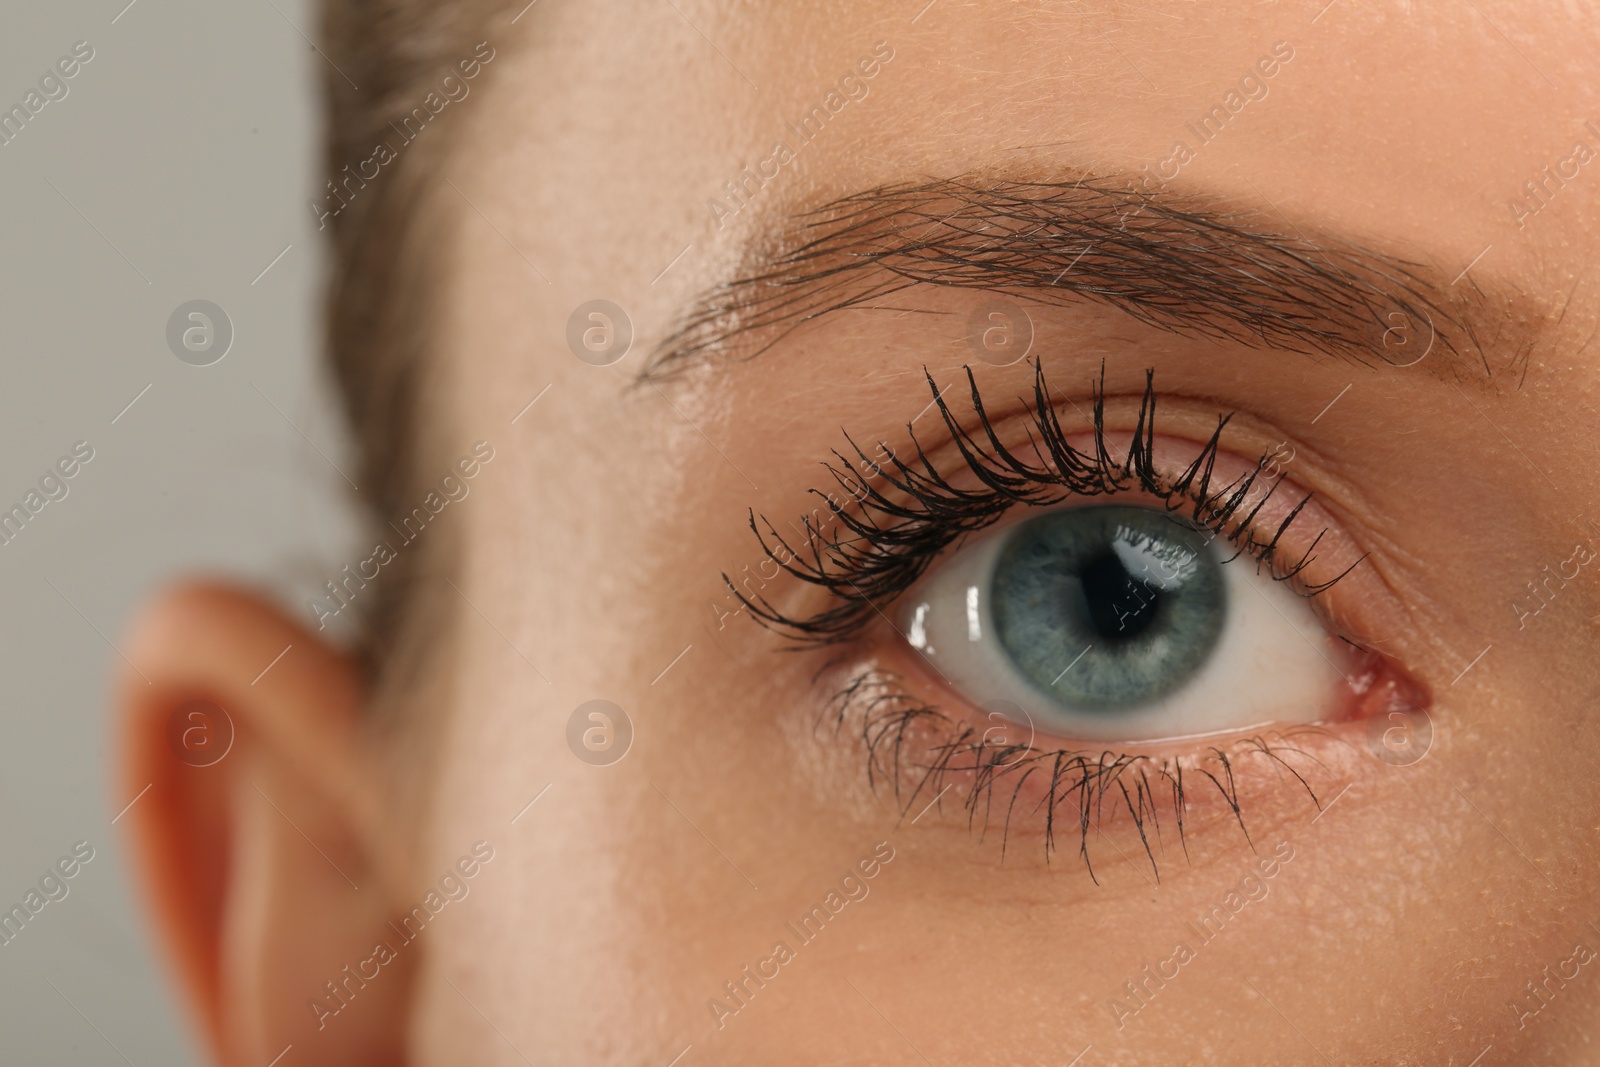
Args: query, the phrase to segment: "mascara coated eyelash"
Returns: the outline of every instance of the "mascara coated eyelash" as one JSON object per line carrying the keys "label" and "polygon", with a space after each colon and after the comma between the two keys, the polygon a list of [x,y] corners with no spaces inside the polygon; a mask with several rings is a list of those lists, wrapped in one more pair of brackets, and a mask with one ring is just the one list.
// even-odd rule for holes
{"label": "mascara coated eyelash", "polygon": [[[960,489],[944,476],[909,426],[912,457],[906,460],[882,442],[873,457],[846,434],[854,459],[837,450],[825,469],[850,499],[844,503],[818,489],[810,492],[826,501],[830,523],[803,518],[800,546],[792,546],[770,521],[751,512],[749,522],[767,559],[783,573],[828,592],[830,602],[807,616],[791,616],[757,593],[746,593],[725,573],[722,579],[757,621],[802,645],[837,644],[851,640],[919,579],[952,544],[995,523],[1014,506],[1045,507],[1071,500],[1143,491],[1208,534],[1227,538],[1241,554],[1250,554],[1275,581],[1292,581],[1305,596],[1316,596],[1340,580],[1350,569],[1320,584],[1301,581],[1302,572],[1314,561],[1320,533],[1295,560],[1283,563],[1282,539],[1312,497],[1309,493],[1264,537],[1255,530],[1255,519],[1284,479],[1280,473],[1258,494],[1253,492],[1272,462],[1272,453],[1263,454],[1253,470],[1221,487],[1212,485],[1220,442],[1231,415],[1220,416],[1214,433],[1190,466],[1170,481],[1163,479],[1154,460],[1157,400],[1153,372],[1148,371],[1131,444],[1121,462],[1112,457],[1105,426],[1104,376],[1093,392],[1090,452],[1073,447],[1060,423],[1041,362],[1035,362],[1034,397],[1028,409],[1031,458],[1006,447],[987,414],[971,368],[964,368],[978,433],[969,432],[955,416],[930,373],[923,371],[942,422],[966,469],[979,481],[979,489]],[[858,476],[857,465],[873,479]]]}

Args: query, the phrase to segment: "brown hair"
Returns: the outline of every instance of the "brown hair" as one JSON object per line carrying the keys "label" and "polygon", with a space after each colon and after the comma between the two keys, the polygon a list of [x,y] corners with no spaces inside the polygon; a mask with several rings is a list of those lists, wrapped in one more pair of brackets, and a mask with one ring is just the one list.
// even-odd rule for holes
{"label": "brown hair", "polygon": [[[464,125],[448,112],[409,139],[402,123],[441,82],[486,39],[511,0],[325,0],[321,25],[326,111],[323,163],[328,181],[311,210],[329,234],[332,255],[325,296],[325,348],[358,454],[356,478],[363,506],[374,528],[402,513],[426,491],[425,462],[435,457],[442,471],[447,449],[457,447],[436,424],[440,413],[423,410],[437,362],[429,359],[435,323],[423,268],[431,250],[442,248],[455,212],[447,201],[437,201],[438,175]],[[447,548],[444,539],[436,537],[399,554],[369,594],[355,600],[361,654],[374,673],[392,659],[414,662],[417,657],[396,655],[397,648],[413,646],[422,629],[413,620],[438,617],[432,599],[444,583],[419,581]],[[374,178],[350,177],[359,162],[370,160],[380,144],[394,154]]]}

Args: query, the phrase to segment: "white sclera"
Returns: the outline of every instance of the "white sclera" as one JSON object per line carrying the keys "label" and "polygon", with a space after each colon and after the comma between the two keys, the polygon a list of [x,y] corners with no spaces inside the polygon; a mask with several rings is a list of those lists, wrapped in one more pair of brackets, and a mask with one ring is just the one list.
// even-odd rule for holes
{"label": "white sclera", "polygon": [[[928,575],[906,601],[899,622],[910,643],[957,692],[976,707],[1011,701],[1033,720],[1028,725],[1068,739],[1134,742],[1222,733],[1268,724],[1293,725],[1328,719],[1343,679],[1334,664],[1330,638],[1303,596],[1262,572],[1247,554],[1222,566],[1228,602],[1221,635],[1209,657],[1180,688],[1143,707],[1112,711],[1075,709],[1021,673],[995,635],[990,604],[992,576],[1013,525],[987,532]],[[1066,677],[1082,649],[1064,651],[1058,682]]]}

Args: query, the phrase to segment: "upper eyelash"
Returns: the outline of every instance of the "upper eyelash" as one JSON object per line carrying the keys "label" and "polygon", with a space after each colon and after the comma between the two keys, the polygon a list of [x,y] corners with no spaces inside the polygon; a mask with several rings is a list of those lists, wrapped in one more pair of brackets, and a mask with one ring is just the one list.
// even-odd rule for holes
{"label": "upper eyelash", "polygon": [[[1220,487],[1211,486],[1220,442],[1231,415],[1219,415],[1217,428],[1192,464],[1169,483],[1162,480],[1154,462],[1157,399],[1153,371],[1148,369],[1131,446],[1120,464],[1111,458],[1105,427],[1104,367],[1092,395],[1093,452],[1080,451],[1067,440],[1053,403],[1041,360],[1036,360],[1028,436],[1034,463],[1004,446],[986,411],[970,366],[965,369],[978,435],[960,425],[926,367],[923,372],[950,439],[982,489],[958,489],[941,474],[908,424],[914,457],[908,462],[880,441],[876,459],[845,434],[856,461],[837,450],[825,468],[854,503],[842,503],[817,488],[837,526],[830,537],[812,517],[802,519],[803,543],[797,552],[766,517],[751,512],[749,522],[767,558],[783,572],[831,593],[831,602],[807,617],[790,616],[757,593],[746,593],[725,572],[723,580],[758,622],[802,644],[829,644],[852,640],[885,606],[916,583],[942,552],[965,536],[992,525],[1015,505],[1049,506],[1074,497],[1092,497],[1138,489],[1160,500],[1170,513],[1190,509],[1186,519],[1201,530],[1226,537],[1241,553],[1249,553],[1276,581],[1296,580],[1314,560],[1320,532],[1295,561],[1279,568],[1282,538],[1313,496],[1308,492],[1264,539],[1256,534],[1255,518],[1285,478],[1280,472],[1252,505],[1250,493],[1271,463],[1273,452],[1264,453],[1253,470]],[[1363,560],[1364,555],[1335,577],[1321,583],[1296,582],[1301,594],[1314,597],[1333,585]],[[884,482],[882,489],[853,473],[857,462]]]}

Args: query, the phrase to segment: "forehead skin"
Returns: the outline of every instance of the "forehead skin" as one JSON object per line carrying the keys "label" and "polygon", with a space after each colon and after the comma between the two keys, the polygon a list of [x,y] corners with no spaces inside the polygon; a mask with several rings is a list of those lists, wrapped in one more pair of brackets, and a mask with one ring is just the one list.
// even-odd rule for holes
{"label": "forehead skin", "polygon": [[[1599,149],[1595,20],[1572,5],[954,3],[582,4],[543,0],[503,40],[439,202],[458,217],[456,244],[439,255],[447,418],[461,442],[487,438],[498,457],[475,488],[456,642],[457,682],[419,876],[487,837],[498,859],[430,952],[414,1022],[422,1061],[642,1063],[729,1063],[1066,1063],[1090,1044],[1084,1064],[1403,1062],[1532,1062],[1582,1063],[1600,978],[1572,981],[1525,1027],[1505,1006],[1595,932],[1595,779],[1593,582],[1573,582],[1530,634],[1508,606],[1545,565],[1568,559],[1597,493],[1594,244],[1600,219],[1600,160],[1579,170],[1519,225],[1508,203],[1583,140]],[[815,660],[779,656],[753,626],[713,629],[722,573],[756,561],[746,514],[799,515],[841,430],[892,435],[927,404],[923,365],[948,373],[972,358],[961,332],[978,295],[924,290],[808,325],[753,362],[710,365],[658,389],[634,377],[700,292],[740,273],[794,212],[876,185],[956,177],[1043,180],[1153,168],[1280,41],[1294,54],[1170,182],[1173,189],[1233,202],[1275,228],[1344,235],[1505,299],[1508,337],[1540,337],[1532,352],[1488,340],[1486,383],[1173,337],[1092,305],[1035,311],[1036,352],[1076,398],[1104,360],[1110,390],[1127,394],[1150,365],[1193,425],[1235,408],[1249,442],[1296,441],[1309,477],[1374,564],[1352,599],[1363,633],[1435,692],[1436,750],[1414,768],[1335,767],[1352,788],[1322,819],[1303,797],[1265,804],[1257,846],[1290,840],[1297,851],[1270,890],[1121,1030],[1105,1006],[1245,874],[1252,853],[1236,831],[1198,827],[1190,863],[1167,862],[1157,887],[1133,864],[1106,863],[1096,887],[1072,856],[999,855],[952,814],[898,826],[894,806],[871,797],[858,759],[816,733]],[[719,1030],[705,1006],[880,839],[897,851],[862,901]],[[638,734],[626,759],[604,770],[579,764],[563,741],[569,712],[594,697],[627,708]],[[628,358],[604,370],[577,361],[564,342],[568,314],[595,297],[621,304],[637,330]],[[894,57],[806,144],[788,130],[883,40]],[[781,140],[796,154],[735,213],[707,207]],[[998,397],[1020,394],[1029,376],[1021,367],[981,372]]]}

